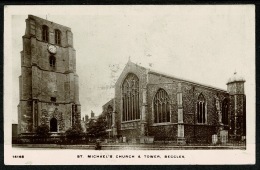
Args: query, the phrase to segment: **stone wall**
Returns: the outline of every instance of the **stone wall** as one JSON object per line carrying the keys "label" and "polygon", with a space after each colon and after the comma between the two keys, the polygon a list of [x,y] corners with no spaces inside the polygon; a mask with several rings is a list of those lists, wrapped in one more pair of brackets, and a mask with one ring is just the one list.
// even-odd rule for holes
{"label": "stone wall", "polygon": [[[155,136],[155,141],[157,138],[156,136],[162,136],[163,132],[162,129],[165,129],[165,127],[175,127],[176,132],[171,132],[176,138],[177,134],[177,125],[173,125],[178,123],[178,116],[177,93],[178,83],[181,83],[182,101],[183,114],[184,134],[185,138],[193,138],[195,134],[201,140],[208,141],[207,138],[213,134],[217,133],[217,128],[219,124],[219,119],[218,114],[216,110],[216,95],[219,99],[220,105],[225,98],[230,98],[226,91],[214,88],[191,82],[186,81],[152,72],[148,76],[149,78],[148,91],[147,95],[148,112],[147,120],[149,128],[149,135]],[[169,123],[154,124],[153,105],[153,100],[156,93],[159,89],[164,89],[168,93],[171,103],[171,122]],[[198,126],[197,117],[197,99],[200,94],[203,94],[204,98],[205,98],[207,107],[206,108],[207,112],[206,123]]]}
{"label": "stone wall", "polygon": [[[20,128],[20,132],[23,133],[30,133],[34,131],[34,129],[32,129],[37,127],[38,126],[33,127],[33,116],[36,120],[37,118],[38,125],[45,124],[49,126],[50,126],[50,119],[54,117],[55,118],[57,119],[58,127],[58,132],[64,132],[69,128],[71,127],[72,123],[72,116],[71,112],[72,104],[59,104],[39,102],[37,106],[33,107],[31,102],[22,101],[19,106],[20,106],[21,111],[19,120]],[[33,110],[33,108],[37,108],[37,114],[33,114],[32,108]],[[75,118],[80,120],[80,116],[78,113]]]}
{"label": "stone wall", "polygon": [[244,94],[244,81],[237,81],[239,82],[232,83],[228,83],[227,90],[228,91],[230,95],[239,94]]}
{"label": "stone wall", "polygon": [[50,125],[50,121],[53,117],[57,119],[58,127],[58,132],[64,132],[71,127],[72,123],[72,118],[71,111],[72,105],[70,104],[63,104],[45,103],[39,103],[38,107],[39,111],[39,117],[38,117],[40,125],[41,124],[45,124]]}
{"label": "stone wall", "polygon": [[45,71],[41,70],[36,67],[32,66],[33,70],[32,83],[33,83],[32,90],[32,97],[37,99],[41,101],[49,102],[50,101],[50,97],[56,97],[56,101],[59,103],[67,103],[74,102],[79,105],[78,86],[78,77],[73,74],[74,73],[65,74],[53,72]]}
{"label": "stone wall", "polygon": [[20,110],[19,108],[18,125],[19,133],[29,133],[33,131],[33,124],[32,120],[33,120],[31,101],[20,101],[19,106]]}
{"label": "stone wall", "polygon": [[138,128],[134,128],[132,129],[128,129],[120,130],[118,134],[118,137],[126,137],[127,141],[131,141],[131,139],[135,138],[135,139],[139,138],[140,134],[140,130]]}
{"label": "stone wall", "polygon": [[[183,100],[183,104],[184,122],[185,126],[184,133],[186,140],[190,141],[190,138],[194,138],[194,134],[196,140],[202,140],[199,142],[209,142],[209,137],[210,139],[212,135],[217,133],[217,129],[219,125],[219,119],[218,114],[216,108],[216,96],[218,96],[221,104],[224,99],[229,96],[228,95],[225,91],[220,90],[206,87],[200,85],[185,83],[184,81],[182,84]],[[197,110],[197,99],[201,93],[204,97],[206,102],[206,123],[204,124],[198,124],[197,115],[198,115]]]}
{"label": "stone wall", "polygon": [[185,138],[187,143],[211,143],[212,141],[212,135],[217,133],[217,128],[216,126],[202,125],[197,125],[185,124],[184,126],[184,130]]}
{"label": "stone wall", "polygon": [[114,105],[114,99],[109,100],[106,104],[105,103],[102,107],[103,112],[106,112],[108,108],[108,106],[111,106],[113,109]]}
{"label": "stone wall", "polygon": [[26,21],[27,24],[26,29],[26,36],[34,36],[37,40],[42,41],[42,25],[44,25],[48,26],[49,30],[49,41],[51,44],[55,44],[55,40],[54,38],[55,34],[54,33],[55,29],[57,29],[61,31],[61,45],[58,46],[63,47],[73,46],[73,36],[71,32],[71,29],[68,27],[61,25],[58,24],[32,15],[29,15],[27,20]]}
{"label": "stone wall", "polygon": [[154,140],[157,141],[175,141],[177,138],[177,124],[173,124],[169,125],[153,126],[149,126],[148,129],[148,135],[150,136],[154,136]]}
{"label": "stone wall", "polygon": [[[189,123],[194,124],[194,120],[196,124],[197,122],[197,100],[199,95],[201,94],[204,96],[206,103],[207,107],[207,113],[206,124],[211,125],[216,125],[218,121],[218,115],[216,111],[216,101],[215,97],[218,95],[219,101],[223,101],[226,96],[228,95],[225,91],[221,91],[216,89],[209,89],[209,88],[198,85],[191,84],[187,83],[182,83],[183,101],[184,122],[185,123]],[[195,119],[194,117],[195,114]]]}

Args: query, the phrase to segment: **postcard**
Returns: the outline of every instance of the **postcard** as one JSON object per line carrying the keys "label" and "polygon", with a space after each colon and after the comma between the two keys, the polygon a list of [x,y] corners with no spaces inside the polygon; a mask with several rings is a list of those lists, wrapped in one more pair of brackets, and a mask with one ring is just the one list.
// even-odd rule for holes
{"label": "postcard", "polygon": [[93,6],[17,6],[7,5],[4,10],[4,159],[6,165],[190,165],[194,164],[211,165],[255,164],[255,95],[255,5],[165,5]]}

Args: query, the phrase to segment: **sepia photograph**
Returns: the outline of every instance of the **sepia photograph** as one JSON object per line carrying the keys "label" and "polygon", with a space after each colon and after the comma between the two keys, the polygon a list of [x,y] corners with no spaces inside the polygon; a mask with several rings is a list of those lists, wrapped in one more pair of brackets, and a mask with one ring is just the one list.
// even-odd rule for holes
{"label": "sepia photograph", "polygon": [[102,6],[5,6],[4,27],[4,136],[5,165],[118,165],[127,164],[146,165],[235,164],[255,164],[255,94],[255,5],[198,5]]}

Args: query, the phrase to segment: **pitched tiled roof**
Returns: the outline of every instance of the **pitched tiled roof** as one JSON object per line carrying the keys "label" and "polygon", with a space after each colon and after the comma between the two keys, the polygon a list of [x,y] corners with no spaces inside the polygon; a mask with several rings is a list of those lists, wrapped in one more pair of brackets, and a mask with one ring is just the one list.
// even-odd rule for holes
{"label": "pitched tiled roof", "polygon": [[128,61],[135,65],[142,68],[146,69],[148,72],[149,73],[155,74],[170,78],[180,80],[178,81],[182,81],[196,85],[205,87],[211,89],[217,90],[219,91],[226,92],[226,90],[216,87],[210,85],[204,84],[191,80],[189,80],[185,79],[170,75],[166,73],[165,73],[155,70],[141,66],[130,61]]}

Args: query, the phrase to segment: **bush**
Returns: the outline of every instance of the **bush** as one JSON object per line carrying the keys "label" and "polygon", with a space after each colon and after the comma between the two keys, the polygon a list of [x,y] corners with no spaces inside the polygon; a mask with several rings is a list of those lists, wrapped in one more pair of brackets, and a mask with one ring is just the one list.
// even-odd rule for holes
{"label": "bush", "polygon": [[81,138],[85,136],[83,132],[81,127],[73,126],[73,127],[68,129],[65,133],[66,137],[71,143],[74,143],[83,139]]}
{"label": "bush", "polygon": [[45,138],[50,136],[49,131],[49,126],[44,124],[39,126],[36,128],[36,136],[40,137],[41,138]]}

